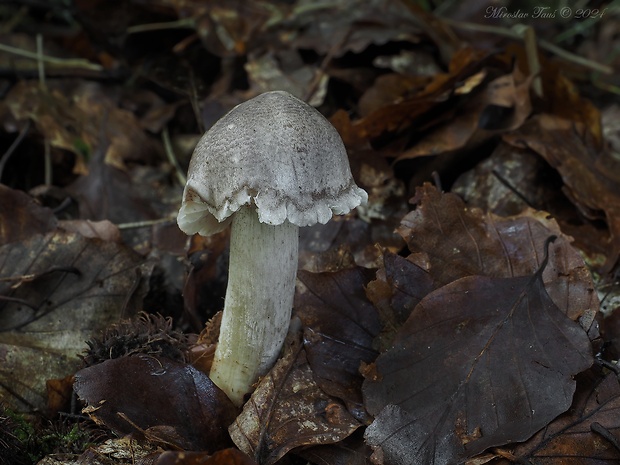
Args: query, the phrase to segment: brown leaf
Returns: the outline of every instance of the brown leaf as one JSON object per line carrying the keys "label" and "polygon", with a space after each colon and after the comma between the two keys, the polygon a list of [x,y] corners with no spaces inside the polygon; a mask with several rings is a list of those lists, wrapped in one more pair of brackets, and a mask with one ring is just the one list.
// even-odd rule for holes
{"label": "brown leaf", "polygon": [[[451,60],[449,72],[436,75],[430,83],[421,91],[412,95],[407,94],[409,87],[402,86],[402,94],[399,99],[394,98],[393,102],[377,108],[353,124],[356,136],[365,139],[372,139],[387,133],[401,131],[409,127],[421,117],[448,99],[450,94],[459,83],[477,72],[480,67],[480,62],[488,53],[465,47],[455,53]],[[379,80],[378,85],[383,82]]]}
{"label": "brown leaf", "polygon": [[297,294],[294,305],[296,313],[304,326],[304,346],[307,358],[315,380],[324,392],[343,401],[353,416],[361,422],[365,422],[368,416],[363,406],[361,387],[363,379],[359,372],[360,364],[372,362],[378,356],[372,345],[380,329],[380,323],[376,311],[365,295],[364,287],[371,278],[371,273],[361,268],[354,268],[336,272],[315,274],[305,271],[298,272],[298,278],[305,288]]}
{"label": "brown leaf", "polygon": [[451,187],[451,192],[460,195],[470,207],[475,207],[502,216],[518,215],[529,206],[538,210],[552,211],[552,207],[567,200],[559,191],[557,184],[552,181],[552,172],[542,159],[530,151],[501,142],[494,150],[490,157],[479,164],[473,169],[462,174]]}
{"label": "brown leaf", "polygon": [[77,199],[80,212],[80,218],[98,221],[108,220],[114,223],[121,223],[152,219],[157,216],[145,198],[144,191],[148,189],[144,183],[134,182],[130,174],[114,166],[107,164],[104,159],[106,148],[104,144],[101,150],[94,154],[88,166],[88,174],[80,177],[66,189]]}
{"label": "brown leaf", "polygon": [[525,78],[516,66],[512,73],[501,76],[488,83],[482,91],[475,93],[453,118],[443,125],[427,134],[415,146],[399,155],[398,160],[445,153],[455,151],[464,147],[470,142],[478,144],[495,134],[520,127],[531,112],[531,105],[529,96],[530,78]]}
{"label": "brown leaf", "polygon": [[506,141],[518,147],[528,148],[539,154],[553,167],[558,170],[565,184],[564,192],[588,219],[597,219],[604,216],[611,234],[610,252],[604,270],[609,272],[617,262],[620,256],[620,164],[608,150],[602,150],[597,147],[596,138],[585,125],[564,118],[546,114],[541,114],[535,116],[519,130],[505,136]]}
{"label": "brown leaf", "polygon": [[254,461],[246,455],[236,449],[229,448],[215,452],[212,456],[204,452],[181,452],[167,451],[161,454],[153,465],[257,465]]}
{"label": "brown leaf", "polygon": [[60,222],[60,226],[64,231],[78,233],[84,237],[89,238],[98,238],[106,241],[121,242],[121,237],[120,232],[117,226],[107,220],[98,221],[82,220],[64,220]]}
{"label": "brown leaf", "polygon": [[366,437],[370,444],[381,449],[389,464],[453,463],[481,452],[490,447],[527,439],[570,406],[575,384],[572,377],[592,364],[590,341],[585,331],[560,311],[546,293],[539,272],[532,277],[496,278],[473,276],[460,279],[431,293],[420,302],[398,334],[393,347],[378,358],[376,364],[379,379],[368,379],[364,385],[366,406],[377,418],[367,430]]}
{"label": "brown leaf", "polygon": [[570,244],[571,238],[562,234],[556,222],[544,212],[527,211],[520,215],[506,218],[483,214],[480,210],[468,208],[460,198],[453,194],[441,194],[432,186],[427,184],[417,190],[416,199],[419,206],[402,220],[399,230],[412,252],[423,252],[428,255],[430,263],[429,273],[441,285],[469,275],[481,275],[493,277],[513,277],[530,275],[540,268],[546,240],[553,235],[559,238],[551,245],[549,263],[543,274],[543,280],[550,296],[559,308],[573,319],[583,317],[584,327],[588,328],[598,310],[598,301],[590,273],[578,252]]}
{"label": "brown leaf", "polygon": [[372,44],[384,44],[392,40],[416,42],[424,27],[431,29],[420,17],[423,12],[418,13],[404,3],[381,0],[364,1],[360,0],[338,0],[327,4],[321,8],[308,8],[298,5],[293,18],[287,22],[296,33],[291,35],[292,39],[290,46],[295,49],[311,49],[322,55],[329,53],[336,57],[342,56],[347,52],[360,53]]}
{"label": "brown leaf", "polygon": [[423,258],[412,255],[406,258],[390,253],[386,253],[383,258],[384,260],[383,267],[377,272],[376,279],[367,285],[367,295],[374,304],[384,311],[383,320],[388,316],[386,312],[392,313],[388,319],[396,325],[400,326],[409,316],[414,307],[430,292],[436,287],[432,277],[420,262]]}
{"label": "brown leaf", "polygon": [[353,434],[342,441],[335,444],[309,447],[296,451],[296,454],[302,457],[310,463],[318,464],[341,465],[371,465],[370,457],[372,452],[371,448],[364,442],[362,431],[358,430]]}
{"label": "brown leaf", "polygon": [[[620,428],[617,412],[620,407],[620,386],[617,377],[613,372],[603,377],[597,370],[593,370],[577,377],[577,390],[571,410],[559,417],[525,443],[515,446],[511,453],[518,463],[526,463],[534,465],[545,465],[553,463],[595,465],[620,461],[619,439],[617,433]],[[508,464],[508,461],[500,461],[498,465]]]}
{"label": "brown leaf", "polygon": [[261,381],[249,400],[245,405],[242,413],[229,428],[230,435],[238,448],[263,465],[271,465],[281,458],[292,449],[303,446],[336,443],[347,437],[361,426],[340,402],[324,393],[314,379],[313,373],[308,363],[303,345],[296,340],[292,347],[288,348],[287,353]]}
{"label": "brown leaf", "polygon": [[12,189],[0,183],[0,205],[2,205],[0,212],[0,245],[2,245],[23,240],[35,234],[42,234],[55,229],[57,224],[57,221],[51,209],[42,206],[38,204],[28,195],[20,191]]}
{"label": "brown leaf", "polygon": [[[33,119],[39,130],[52,146],[70,151],[76,156],[75,174],[87,174],[86,161],[96,150],[103,151],[102,158],[108,164],[124,170],[126,160],[142,160],[151,158],[157,147],[142,129],[138,120],[133,114],[118,107],[114,101],[105,94],[99,85],[86,82],[51,84],[49,92],[40,90],[37,82],[23,81],[11,89],[6,98],[7,104],[17,120]],[[71,85],[70,92],[61,85]],[[71,94],[71,100],[66,96]]]}
{"label": "brown leaf", "polygon": [[132,432],[143,432],[149,439],[163,442],[184,450],[203,450],[212,452],[228,445],[230,441],[226,429],[236,416],[237,410],[222,391],[217,388],[206,375],[189,365],[161,357],[138,355],[105,361],[76,373],[75,389],[79,397],[88,403],[87,411],[93,419],[120,434],[128,434]]}
{"label": "brown leaf", "polygon": [[85,341],[124,315],[128,317],[141,308],[145,287],[138,271],[142,267],[142,274],[147,280],[150,273],[149,268],[143,266],[143,258],[122,244],[85,238],[78,234],[55,231],[44,235],[35,235],[25,240],[0,246],[0,359],[2,363],[0,371],[0,398],[17,410],[46,407],[45,384],[47,379],[61,378],[74,372],[81,363],[77,356],[85,347]]}

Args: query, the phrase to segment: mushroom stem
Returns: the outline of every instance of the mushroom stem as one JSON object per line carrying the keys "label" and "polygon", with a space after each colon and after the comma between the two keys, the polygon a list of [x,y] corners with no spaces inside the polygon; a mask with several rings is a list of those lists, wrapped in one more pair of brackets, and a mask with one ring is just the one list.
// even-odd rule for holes
{"label": "mushroom stem", "polygon": [[260,223],[255,208],[247,206],[240,209],[233,218],[231,234],[229,276],[219,338],[210,375],[211,380],[237,405],[241,405],[245,394],[250,391],[252,384],[272,367],[278,357],[288,330],[293,302],[298,259],[298,227],[287,221],[277,226]]}

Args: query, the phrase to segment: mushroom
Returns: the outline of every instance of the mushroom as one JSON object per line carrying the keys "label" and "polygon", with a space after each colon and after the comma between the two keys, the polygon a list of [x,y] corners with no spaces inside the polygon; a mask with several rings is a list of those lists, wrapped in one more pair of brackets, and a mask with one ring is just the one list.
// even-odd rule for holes
{"label": "mushroom", "polygon": [[178,226],[187,234],[211,235],[222,230],[232,223],[228,282],[218,342],[210,375],[212,381],[225,392],[235,404],[240,405],[254,383],[272,367],[278,357],[288,330],[292,310],[298,260],[298,227],[328,222],[334,214],[345,214],[367,200],[367,193],[356,185],[352,177],[345,147],[337,131],[317,110],[287,92],[274,91],[262,94],[235,107],[212,126],[198,142],[189,165],[188,176],[178,217]]}

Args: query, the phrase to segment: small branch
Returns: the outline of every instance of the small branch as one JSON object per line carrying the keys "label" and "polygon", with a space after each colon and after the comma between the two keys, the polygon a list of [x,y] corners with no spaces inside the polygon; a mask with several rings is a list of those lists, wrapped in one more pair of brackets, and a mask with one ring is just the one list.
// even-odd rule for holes
{"label": "small branch", "polygon": [[187,180],[185,175],[180,165],[172,147],[170,139],[169,132],[166,126],[162,132],[162,138],[166,155],[169,161],[173,165],[178,180],[182,186],[185,186]]}
{"label": "small branch", "polygon": [[130,34],[153,31],[157,31],[171,29],[182,29],[180,28],[193,29],[196,25],[196,20],[192,17],[187,18],[182,18],[174,21],[142,24],[128,27],[125,31]]}
{"label": "small branch", "polygon": [[32,52],[7,45],[3,44],[0,44],[0,51],[2,51],[26,58],[37,60],[40,60],[48,64],[59,67],[78,68],[94,71],[104,71],[103,66],[81,59],[65,59],[43,55],[39,56],[37,52]]}
{"label": "small branch", "polygon": [[[613,68],[609,66],[578,56],[563,49],[545,40],[541,39],[537,41],[541,48],[566,60],[596,71],[609,75],[613,74]],[[522,38],[516,31],[502,27],[485,25],[481,24],[455,21],[447,18],[439,18],[450,26],[459,29],[493,34],[518,40]]]}
{"label": "small branch", "polygon": [[51,153],[50,144],[49,140],[45,139],[44,144],[44,185],[51,186],[53,178],[52,168]]}
{"label": "small branch", "polygon": [[37,59],[37,65],[40,89],[43,91],[47,91],[46,83],[45,78],[45,69],[43,57],[44,56],[43,51],[43,38],[41,34],[36,34]]}
{"label": "small branch", "polygon": [[189,68],[190,88],[189,98],[196,120],[200,133],[204,133],[205,131],[204,122],[202,118],[201,113],[200,105],[198,101],[198,93],[194,74],[191,68]]}
{"label": "small branch", "polygon": [[149,220],[134,222],[132,222],[117,224],[118,229],[122,230],[125,229],[132,229],[139,228],[148,227],[159,224],[167,223],[171,223],[177,220],[173,217],[166,218],[162,218],[153,220]]}
{"label": "small branch", "polygon": [[524,42],[528,66],[529,74],[534,77],[532,83],[532,87],[537,97],[542,98],[543,96],[543,92],[542,81],[540,76],[541,68],[538,52],[537,38],[534,28],[530,26],[517,25],[513,29],[520,34]]}
{"label": "small branch", "polygon": [[0,159],[0,180],[2,179],[3,171],[5,166],[12,154],[19,145],[28,132],[31,124],[30,120],[27,120],[16,139],[13,142],[9,148]]}

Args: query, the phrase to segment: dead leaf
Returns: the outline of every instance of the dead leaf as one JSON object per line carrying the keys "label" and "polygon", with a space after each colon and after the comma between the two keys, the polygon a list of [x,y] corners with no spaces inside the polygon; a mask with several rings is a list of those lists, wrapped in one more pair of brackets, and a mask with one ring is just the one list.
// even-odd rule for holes
{"label": "dead leaf", "polygon": [[[572,377],[592,364],[590,341],[585,331],[562,313],[545,292],[540,272],[531,277],[499,278],[472,276],[460,279],[429,294],[416,307],[396,338],[393,347],[378,358],[375,364],[381,379],[365,381],[364,388],[366,407],[377,419],[366,431],[367,442],[381,448],[388,464],[454,463],[482,452],[489,447],[527,439],[570,406],[575,385]],[[460,431],[468,437],[456,435]]]}
{"label": "dead leaf", "polygon": [[154,463],[154,465],[256,465],[256,462],[238,450],[233,448],[219,450],[212,455],[205,452],[186,452],[166,451],[159,456]]}
{"label": "dead leaf", "polygon": [[0,357],[2,364],[0,371],[0,399],[17,410],[46,409],[45,380],[59,378],[74,373],[81,363],[77,356],[85,347],[85,341],[104,328],[124,316],[130,316],[141,308],[146,285],[140,276],[148,278],[150,271],[148,266],[143,267],[144,259],[130,249],[118,243],[85,238],[78,234],[56,231],[41,235],[34,235],[25,240],[0,246]]}
{"label": "dead leaf", "polygon": [[[6,102],[16,120],[34,119],[38,129],[52,146],[72,152],[76,157],[74,172],[78,174],[87,174],[86,167],[88,160],[94,152],[103,150],[102,157],[105,163],[123,170],[127,161],[151,159],[158,148],[142,129],[138,120],[132,113],[117,107],[114,101],[104,93],[103,89],[98,84],[79,81],[71,85],[71,93],[63,88],[67,83],[50,85],[50,91],[41,91],[37,82],[23,81],[12,88],[6,98]],[[66,95],[71,95],[70,101]]]}
{"label": "dead leaf", "polygon": [[501,142],[494,150],[490,157],[480,163],[473,169],[462,174],[451,187],[451,192],[460,195],[470,207],[476,207],[499,216],[518,215],[528,207],[546,211],[554,211],[554,207],[567,200],[559,191],[557,182],[554,182],[553,173],[540,157],[528,150],[520,148]]}
{"label": "dead leaf", "polygon": [[437,286],[425,266],[426,256],[422,254],[417,255],[411,255],[407,258],[391,253],[385,253],[383,257],[383,266],[377,271],[376,279],[367,284],[366,293],[379,312],[382,324],[382,329],[380,337],[376,338],[373,346],[382,349],[387,349],[397,331],[407,319],[415,306],[429,293]]}
{"label": "dead leaf", "polygon": [[520,127],[529,115],[531,111],[531,104],[529,96],[529,90],[531,79],[524,76],[516,66],[511,73],[501,76],[488,83],[480,92],[474,92],[467,102],[457,112],[455,117],[423,137],[418,143],[398,156],[397,161],[424,156],[453,152],[463,148],[470,143],[479,144],[493,135]]}
{"label": "dead leaf", "polygon": [[366,422],[369,418],[363,406],[361,390],[363,379],[359,372],[360,364],[373,362],[377,355],[372,346],[374,337],[379,333],[380,325],[377,313],[366,297],[364,288],[373,274],[361,268],[354,268],[335,272],[314,274],[300,269],[298,277],[304,289],[296,294],[295,303],[295,313],[301,320],[304,327],[304,346],[307,359],[315,380],[324,392],[343,401],[353,416],[360,422]]}
{"label": "dead leaf", "polygon": [[371,448],[364,442],[362,431],[358,430],[350,436],[335,444],[309,447],[296,451],[296,454],[302,457],[310,463],[317,464],[342,465],[371,465],[370,457],[372,452]]}
{"label": "dead leaf", "polygon": [[489,214],[485,215],[480,210],[468,208],[460,198],[453,194],[441,194],[429,184],[417,189],[416,200],[419,206],[404,218],[398,231],[406,241],[410,251],[427,253],[430,264],[429,273],[441,285],[469,275],[481,275],[493,277],[513,277],[530,275],[540,268],[544,255],[544,246],[548,238],[553,235],[559,238],[551,245],[549,263],[543,274],[543,280],[550,296],[559,308],[573,319],[583,317],[584,327],[589,328],[598,309],[599,304],[590,273],[578,252],[570,244],[572,239],[561,232],[556,222],[544,212],[527,211],[517,216],[503,218]]}
{"label": "dead leaf", "polygon": [[117,226],[107,220],[98,221],[82,220],[64,220],[59,223],[59,225],[62,229],[68,232],[73,232],[78,233],[84,237],[89,238],[98,238],[106,241],[117,242],[121,242],[121,237],[120,232]]}
{"label": "dead leaf", "polygon": [[[323,102],[327,90],[328,76],[315,68],[305,63],[297,50],[286,49],[274,53],[270,51],[258,56],[250,56],[245,66],[253,91],[257,94],[275,89],[286,91],[299,98],[307,101],[309,105],[320,106]],[[307,94],[312,90],[311,96]]]}
{"label": "dead leaf", "polygon": [[57,221],[51,209],[42,206],[37,203],[28,195],[20,191],[12,189],[0,183],[0,204],[3,208],[0,212],[0,245],[2,245],[23,240],[35,234],[43,234],[56,228]]}
{"label": "dead leaf", "polygon": [[339,401],[323,392],[315,381],[312,370],[308,363],[303,345],[298,340],[286,352],[286,354],[261,381],[249,400],[244,406],[242,413],[229,428],[231,437],[239,449],[263,465],[272,465],[292,449],[303,446],[336,443],[347,437],[361,426]]}
{"label": "dead leaf", "polygon": [[[620,385],[617,377],[613,372],[603,376],[600,371],[594,369],[577,377],[577,390],[572,408],[566,413],[557,418],[525,443],[517,445],[510,451],[517,461],[534,465],[545,465],[553,463],[593,465],[620,461],[620,451],[618,447],[618,436],[617,432],[620,427],[617,412],[620,407]],[[496,462],[500,465],[508,465],[508,460]]]}
{"label": "dead leaf", "polygon": [[603,271],[610,271],[617,262],[620,256],[620,164],[608,150],[598,150],[595,137],[586,126],[568,119],[547,114],[540,114],[532,118],[528,123],[518,130],[505,136],[504,140],[517,147],[528,148],[539,154],[553,167],[558,170],[564,182],[564,191],[586,218],[595,219],[604,218],[610,231],[611,236],[610,251]]}
{"label": "dead leaf", "polygon": [[236,416],[237,410],[222,391],[217,388],[206,375],[189,365],[161,357],[146,355],[138,355],[109,360],[79,371],[75,376],[75,389],[79,397],[89,404],[89,416],[118,433],[143,432],[147,438],[187,450],[201,450],[213,452],[228,445],[230,441],[226,429]]}

